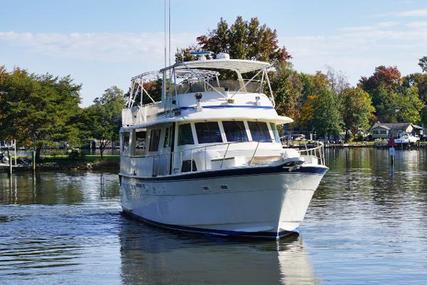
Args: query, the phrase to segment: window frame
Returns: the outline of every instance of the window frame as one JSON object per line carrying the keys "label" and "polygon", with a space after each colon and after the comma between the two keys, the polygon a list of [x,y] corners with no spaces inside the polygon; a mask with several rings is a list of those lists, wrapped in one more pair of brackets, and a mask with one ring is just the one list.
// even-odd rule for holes
{"label": "window frame", "polygon": [[[270,142],[270,143],[274,142],[274,140],[271,136],[270,130],[269,127],[268,122],[260,121],[248,121],[248,127],[251,134],[252,141],[257,142]],[[268,134],[269,139],[267,140],[255,140],[254,137],[251,127],[251,124],[255,124],[259,126],[260,124],[264,124],[266,128],[266,134]]]}
{"label": "window frame", "polygon": [[[148,134],[148,130],[144,129],[145,130],[139,130],[137,129],[136,128],[134,138],[135,136],[135,142],[133,148],[133,155],[136,156],[144,156],[147,150],[147,144]],[[137,149],[138,138],[137,134],[139,133],[145,133],[143,140],[144,144],[144,146],[145,147]],[[140,137],[139,139],[141,139]]]}
{"label": "window frame", "polygon": [[[189,121],[188,123],[184,123],[177,125],[177,132],[176,137],[177,135],[176,144],[177,146],[194,145],[196,144],[193,129],[192,125]],[[182,143],[181,142],[181,136],[182,130],[181,132],[181,127],[185,126],[187,125],[189,126],[189,130],[191,135],[191,143],[186,143],[188,142]]]}
{"label": "window frame", "polygon": [[[248,135],[246,126],[245,121],[229,120],[227,121],[221,121],[221,123],[224,135],[225,140],[223,141],[230,142],[248,142],[250,141]],[[228,136],[227,135],[226,127],[225,127],[224,123],[233,123],[238,124],[236,123],[241,123],[242,127],[243,127],[242,132],[244,135],[246,140],[229,140]]]}
{"label": "window frame", "polygon": [[173,128],[172,126],[166,126],[164,129],[164,133],[162,145],[163,147],[161,148],[166,149],[173,147],[172,146],[173,137],[172,139],[173,130],[172,132]]}
{"label": "window frame", "polygon": [[280,143],[281,143],[280,138],[279,132],[277,128],[277,124],[276,124],[273,122],[269,122],[268,124],[269,128],[271,131],[270,137],[271,135],[273,138],[273,142]]}
{"label": "window frame", "polygon": [[[157,152],[159,151],[161,136],[161,128],[155,128],[150,130],[150,134],[148,148],[148,152]],[[157,140],[155,147],[156,148],[152,148],[155,137]],[[152,134],[154,133],[159,133],[155,135],[157,136],[156,137]]]}
{"label": "window frame", "polygon": [[[121,147],[120,149],[122,154],[126,154],[129,155],[130,153],[130,148],[131,144],[130,140],[131,136],[131,131],[123,131],[121,134],[121,143],[122,141]],[[127,136],[127,141],[126,139]]]}
{"label": "window frame", "polygon": [[[194,126],[196,133],[198,144],[206,144],[219,143],[223,143],[224,141],[222,135],[222,134],[219,121],[208,121],[206,122],[196,122],[195,121]],[[220,140],[213,140],[215,141],[209,140],[214,137],[210,135],[214,134],[214,132],[210,133],[209,132],[209,136],[206,136],[206,130],[210,131],[214,128],[208,128],[204,130],[201,127],[200,131],[204,131],[200,133],[199,132],[198,126],[201,126],[202,124],[206,125],[211,124],[211,125],[216,124],[217,130],[215,130],[216,135],[215,133],[215,138]],[[203,139],[201,142],[201,138]],[[208,140],[205,139],[207,138]]]}

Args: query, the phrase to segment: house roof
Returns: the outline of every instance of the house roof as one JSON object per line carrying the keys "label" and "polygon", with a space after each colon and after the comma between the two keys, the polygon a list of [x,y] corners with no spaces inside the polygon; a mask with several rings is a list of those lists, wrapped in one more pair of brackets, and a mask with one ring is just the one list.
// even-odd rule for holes
{"label": "house roof", "polygon": [[414,128],[421,129],[423,128],[409,123],[386,123],[376,122],[372,127],[371,129],[377,128],[381,128],[389,130],[393,129],[396,130],[401,130],[406,131],[410,125],[411,126]]}

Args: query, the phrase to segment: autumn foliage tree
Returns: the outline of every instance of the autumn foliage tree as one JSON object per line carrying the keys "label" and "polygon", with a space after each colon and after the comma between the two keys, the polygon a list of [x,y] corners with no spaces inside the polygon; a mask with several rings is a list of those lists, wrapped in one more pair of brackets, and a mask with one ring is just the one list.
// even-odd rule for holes
{"label": "autumn foliage tree", "polygon": [[230,58],[241,59],[249,59],[273,62],[283,63],[287,61],[291,58],[285,47],[280,47],[279,44],[276,30],[270,28],[263,24],[261,25],[257,17],[252,18],[247,22],[240,15],[230,27],[227,22],[222,18],[218,21],[217,28],[207,34],[197,37],[197,44],[180,50],[176,54],[177,62],[195,59],[190,54],[191,49],[201,49],[217,54],[222,52],[230,54]]}
{"label": "autumn foliage tree", "polygon": [[362,89],[369,93],[376,110],[376,116],[378,120],[385,122],[400,122],[419,123],[421,119],[420,112],[424,105],[420,99],[418,85],[414,87],[409,78],[402,78],[400,71],[395,67],[378,66],[375,70],[374,74],[369,77],[362,77],[359,84]]}

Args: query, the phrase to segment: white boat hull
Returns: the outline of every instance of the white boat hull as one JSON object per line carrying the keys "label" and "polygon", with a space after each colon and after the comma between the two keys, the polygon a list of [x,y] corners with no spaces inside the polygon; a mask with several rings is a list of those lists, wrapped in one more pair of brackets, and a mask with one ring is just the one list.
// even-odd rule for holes
{"label": "white boat hull", "polygon": [[220,235],[238,235],[260,237],[279,237],[296,229],[303,220],[313,194],[317,188],[327,168],[323,166],[304,167],[291,171],[280,168],[270,172],[264,168],[262,173],[256,173],[253,169],[246,174],[244,170],[236,171],[188,174],[172,177],[142,178],[126,175],[121,175],[122,206],[124,212],[142,220],[164,227],[187,231],[198,232]]}

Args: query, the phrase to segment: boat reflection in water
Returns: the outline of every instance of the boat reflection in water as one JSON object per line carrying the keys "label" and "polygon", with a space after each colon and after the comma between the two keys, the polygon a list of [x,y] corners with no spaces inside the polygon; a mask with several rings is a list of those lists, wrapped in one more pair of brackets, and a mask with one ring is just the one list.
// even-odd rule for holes
{"label": "boat reflection in water", "polygon": [[120,231],[122,284],[129,284],[314,284],[318,283],[316,279],[307,253],[304,248],[301,236],[295,235],[276,241],[232,241],[218,238],[174,233],[132,221],[125,220]]}

